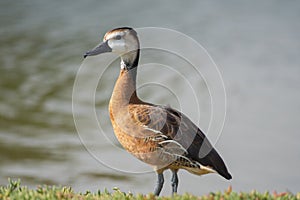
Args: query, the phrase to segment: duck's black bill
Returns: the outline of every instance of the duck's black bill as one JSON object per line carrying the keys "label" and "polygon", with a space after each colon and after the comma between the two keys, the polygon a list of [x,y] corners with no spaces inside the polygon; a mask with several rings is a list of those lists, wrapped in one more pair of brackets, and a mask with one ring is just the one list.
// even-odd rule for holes
{"label": "duck's black bill", "polygon": [[112,50],[109,46],[107,41],[101,43],[93,49],[89,51],[84,54],[84,58],[86,58],[88,56],[92,56],[101,54],[107,52],[111,52]]}

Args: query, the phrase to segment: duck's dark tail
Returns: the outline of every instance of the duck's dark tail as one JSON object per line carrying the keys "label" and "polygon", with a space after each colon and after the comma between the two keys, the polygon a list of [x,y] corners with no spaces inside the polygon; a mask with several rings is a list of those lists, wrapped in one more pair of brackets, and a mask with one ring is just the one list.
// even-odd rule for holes
{"label": "duck's dark tail", "polygon": [[222,176],[226,179],[228,180],[232,179],[232,177],[230,173],[228,171],[224,162],[220,156],[215,149],[212,149],[204,159],[211,164],[214,170],[215,170]]}

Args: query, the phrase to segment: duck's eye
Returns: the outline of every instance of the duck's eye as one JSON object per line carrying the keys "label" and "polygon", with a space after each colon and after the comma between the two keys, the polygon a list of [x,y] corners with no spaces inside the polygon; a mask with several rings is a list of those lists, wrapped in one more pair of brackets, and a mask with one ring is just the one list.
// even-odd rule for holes
{"label": "duck's eye", "polygon": [[120,34],[119,36],[118,34],[115,38],[116,40],[120,40],[121,38]]}

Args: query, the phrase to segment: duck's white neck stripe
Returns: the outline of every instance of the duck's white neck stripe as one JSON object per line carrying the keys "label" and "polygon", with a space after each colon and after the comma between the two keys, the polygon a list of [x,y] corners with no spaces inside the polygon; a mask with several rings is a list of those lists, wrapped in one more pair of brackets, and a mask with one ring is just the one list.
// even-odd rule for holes
{"label": "duck's white neck stripe", "polygon": [[[134,67],[137,67],[138,61],[135,59],[139,59],[138,58],[139,51],[131,51],[131,52],[124,54],[121,56],[121,69],[130,69]],[[134,65],[136,66],[133,66]]]}
{"label": "duck's white neck stripe", "polygon": [[120,65],[121,69],[127,69],[126,63],[122,60],[124,59],[121,59],[121,64]]}

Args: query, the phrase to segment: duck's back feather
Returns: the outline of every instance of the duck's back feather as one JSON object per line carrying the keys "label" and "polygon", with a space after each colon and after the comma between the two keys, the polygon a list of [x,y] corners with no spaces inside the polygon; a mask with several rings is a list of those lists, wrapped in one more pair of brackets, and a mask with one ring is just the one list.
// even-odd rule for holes
{"label": "duck's back feather", "polygon": [[166,141],[173,141],[179,144],[186,151],[184,156],[193,161],[199,162],[203,166],[213,169],[226,179],[231,179],[231,176],[228,171],[223,160],[217,152],[213,147],[204,134],[190,119],[180,112],[170,107],[151,105],[153,104],[129,104],[129,113],[134,123],[145,128],[149,130],[153,130],[156,134],[159,133],[163,135]]}

